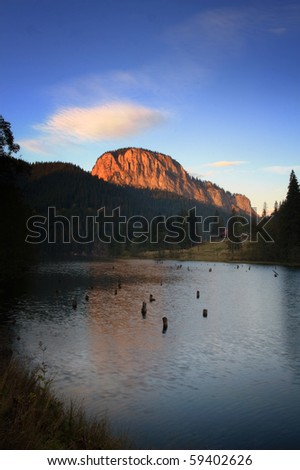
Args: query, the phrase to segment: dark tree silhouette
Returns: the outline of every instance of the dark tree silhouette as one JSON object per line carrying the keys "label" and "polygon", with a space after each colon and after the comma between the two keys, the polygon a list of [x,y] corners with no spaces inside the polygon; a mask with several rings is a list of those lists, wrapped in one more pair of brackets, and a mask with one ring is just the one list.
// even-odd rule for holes
{"label": "dark tree silhouette", "polygon": [[20,146],[19,145],[14,143],[14,138],[13,134],[11,130],[11,125],[9,122],[5,121],[2,115],[0,115],[0,157],[4,157],[5,156],[10,157],[12,153],[16,153],[20,150]]}
{"label": "dark tree silhouette", "polygon": [[12,126],[0,115],[0,158],[0,190],[0,218],[1,222],[0,239],[0,284],[13,278],[17,278],[23,274],[25,270],[34,259],[34,248],[25,242],[26,232],[26,221],[32,214],[30,209],[26,203],[23,188],[27,183],[30,173],[30,165],[22,160],[13,157],[12,154],[18,151],[20,147],[14,143],[14,137],[10,127]]}
{"label": "dark tree silhouette", "polygon": [[296,176],[294,170],[291,171],[287,195],[285,203],[290,208],[294,211],[295,210],[296,212],[299,208],[300,196],[300,190],[298,181]]}
{"label": "dark tree silhouette", "polygon": [[293,170],[291,171],[287,195],[278,212],[280,217],[280,244],[284,251],[284,256],[291,258],[299,257],[299,252],[294,250],[300,247],[300,187],[296,176]]}

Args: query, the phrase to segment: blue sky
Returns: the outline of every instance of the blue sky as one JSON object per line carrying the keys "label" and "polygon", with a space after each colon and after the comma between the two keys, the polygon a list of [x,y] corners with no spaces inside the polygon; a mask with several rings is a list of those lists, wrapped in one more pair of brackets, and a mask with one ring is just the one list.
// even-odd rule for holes
{"label": "blue sky", "polygon": [[188,172],[203,179],[210,180],[229,191],[246,194],[260,213],[265,202],[271,210],[275,202],[285,198],[291,168],[300,177],[300,6],[299,0],[228,0],[0,0],[1,28],[0,114],[11,123],[16,142],[21,145],[21,156],[28,161],[69,161],[91,171],[97,158],[105,151],[130,146],[141,147],[166,153],[181,163]]}

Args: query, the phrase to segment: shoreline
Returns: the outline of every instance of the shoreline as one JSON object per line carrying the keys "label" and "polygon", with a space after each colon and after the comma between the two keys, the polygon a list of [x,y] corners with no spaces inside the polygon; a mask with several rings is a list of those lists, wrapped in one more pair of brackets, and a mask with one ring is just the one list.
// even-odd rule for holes
{"label": "shoreline", "polygon": [[7,362],[5,367],[0,368],[0,390],[1,394],[0,413],[2,417],[0,424],[0,448],[4,450],[97,450],[101,449],[110,450],[119,450],[132,449],[133,442],[124,434],[118,435],[112,432],[109,418],[88,419],[83,409],[72,402],[67,406],[56,396],[51,387],[51,381],[46,374],[46,365],[42,363],[39,367],[32,370],[20,360],[12,359]]}
{"label": "shoreline", "polygon": [[123,252],[123,254],[101,256],[93,255],[79,255],[73,253],[58,257],[42,257],[37,264],[41,263],[67,261],[65,262],[80,261],[105,261],[138,259],[145,260],[167,260],[172,261],[176,260],[181,261],[195,261],[213,263],[244,264],[272,266],[283,266],[291,268],[300,268],[300,262],[276,260],[267,260],[251,259],[251,257],[247,257],[247,253],[241,253],[241,257],[236,254],[233,258],[226,250],[220,250],[206,249],[211,245],[204,245],[205,249],[197,247],[179,250],[170,250],[140,251],[133,253],[129,251]]}

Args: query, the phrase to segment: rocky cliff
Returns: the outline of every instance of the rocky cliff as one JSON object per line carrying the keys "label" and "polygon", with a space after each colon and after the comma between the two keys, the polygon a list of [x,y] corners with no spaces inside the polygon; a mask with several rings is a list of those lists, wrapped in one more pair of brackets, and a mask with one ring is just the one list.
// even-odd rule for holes
{"label": "rocky cliff", "polygon": [[232,194],[220,188],[213,183],[194,179],[188,174],[180,164],[169,156],[159,153],[139,148],[128,148],[114,151],[106,152],[98,158],[92,170],[92,175],[96,175],[103,180],[119,185],[126,186],[132,186],[136,188],[142,188],[157,189],[174,193],[180,196],[220,207],[229,212],[234,208],[238,212],[242,211],[250,214],[251,210],[251,205],[250,201],[246,196],[238,194]]}

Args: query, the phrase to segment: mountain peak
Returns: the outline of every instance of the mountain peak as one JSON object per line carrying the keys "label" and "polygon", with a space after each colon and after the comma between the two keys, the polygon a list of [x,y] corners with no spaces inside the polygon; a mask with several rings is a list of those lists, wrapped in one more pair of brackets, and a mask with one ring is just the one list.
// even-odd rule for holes
{"label": "mountain peak", "polygon": [[131,147],[107,152],[100,156],[92,170],[92,174],[112,183],[120,185],[127,185],[139,188],[159,189],[171,192],[177,192],[179,188],[174,181],[174,176],[188,177],[181,165],[170,157],[161,153],[139,148]]}
{"label": "mountain peak", "polygon": [[92,175],[95,175],[104,180],[122,186],[131,186],[138,188],[158,189],[164,191],[170,192],[189,199],[193,199],[207,204],[211,204],[229,211],[233,210],[251,213],[251,205],[249,199],[241,195],[233,195],[216,186],[213,183],[196,180],[190,176],[178,162],[171,157],[162,153],[152,151],[141,148],[130,147],[106,152],[97,159],[92,171]]}

